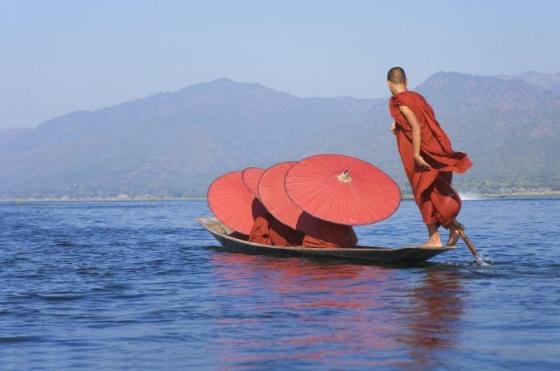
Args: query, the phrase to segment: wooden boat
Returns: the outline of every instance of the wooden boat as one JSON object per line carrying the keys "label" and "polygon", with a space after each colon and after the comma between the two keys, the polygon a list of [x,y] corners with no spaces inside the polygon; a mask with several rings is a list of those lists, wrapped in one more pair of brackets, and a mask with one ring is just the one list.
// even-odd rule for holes
{"label": "wooden boat", "polygon": [[246,236],[240,235],[230,229],[215,218],[210,218],[202,217],[195,220],[214,236],[221,245],[221,250],[251,254],[261,254],[279,256],[297,256],[346,260],[350,260],[375,263],[380,264],[411,264],[423,262],[439,254],[455,249],[455,247],[448,246],[440,248],[436,248],[420,247],[416,246],[395,248],[372,246],[357,246],[353,248],[313,248],[301,246],[293,247],[274,246],[250,242],[246,240]]}

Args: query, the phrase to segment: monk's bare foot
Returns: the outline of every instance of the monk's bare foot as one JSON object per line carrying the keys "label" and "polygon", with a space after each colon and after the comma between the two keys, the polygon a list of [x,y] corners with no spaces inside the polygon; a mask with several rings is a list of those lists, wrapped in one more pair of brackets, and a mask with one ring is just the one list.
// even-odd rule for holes
{"label": "monk's bare foot", "polygon": [[440,240],[439,236],[432,236],[421,245],[421,247],[440,248],[442,247],[441,238]]}
{"label": "monk's bare foot", "polygon": [[459,238],[459,234],[457,229],[452,227],[450,229],[449,237],[447,242],[447,246],[455,246]]}

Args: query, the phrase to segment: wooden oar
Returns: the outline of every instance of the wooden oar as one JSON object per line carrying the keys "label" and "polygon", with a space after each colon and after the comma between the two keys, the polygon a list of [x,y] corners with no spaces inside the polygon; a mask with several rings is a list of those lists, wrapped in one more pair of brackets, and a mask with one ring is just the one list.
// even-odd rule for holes
{"label": "wooden oar", "polygon": [[459,235],[463,240],[469,249],[471,253],[475,259],[477,263],[477,264],[481,265],[486,264],[486,263],[482,257],[481,257],[472,241],[470,239],[467,235],[465,231],[465,227],[455,219],[453,222],[453,226],[457,231]]}

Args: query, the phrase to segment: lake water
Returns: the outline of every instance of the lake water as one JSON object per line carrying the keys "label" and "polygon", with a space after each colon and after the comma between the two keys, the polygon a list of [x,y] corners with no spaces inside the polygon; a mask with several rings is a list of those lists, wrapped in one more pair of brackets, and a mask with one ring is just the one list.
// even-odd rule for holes
{"label": "lake water", "polygon": [[[317,368],[342,369],[383,367],[391,369],[560,369],[560,199],[465,201],[460,219],[483,255],[494,263],[489,267],[473,267],[471,255],[461,242],[457,250],[437,257],[429,264],[411,268],[391,268],[293,258],[276,258],[226,253],[211,248],[217,243],[192,220],[197,216],[209,214],[205,202],[0,203],[0,369],[33,369],[92,368],[97,369],[222,368]],[[378,225],[356,229],[361,243],[395,246],[423,241],[425,232],[415,205],[407,200],[392,218]]]}

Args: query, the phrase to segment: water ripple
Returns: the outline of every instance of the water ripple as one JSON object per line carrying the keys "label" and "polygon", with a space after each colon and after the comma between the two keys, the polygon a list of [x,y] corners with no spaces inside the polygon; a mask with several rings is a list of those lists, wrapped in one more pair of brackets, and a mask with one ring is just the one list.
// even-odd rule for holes
{"label": "water ripple", "polygon": [[[209,214],[204,202],[0,203],[0,357],[4,369],[79,369],[290,368],[486,369],[490,368],[551,369],[559,367],[560,317],[556,314],[560,305],[560,246],[556,238],[559,232],[560,200],[479,201],[465,201],[461,218],[473,240],[492,265],[478,267],[463,244],[457,250],[415,267],[381,267],[341,262],[233,254],[215,250],[216,242],[194,222],[194,217]],[[413,245],[424,237],[424,227],[413,202],[404,202],[393,218],[374,226],[356,228],[362,243],[390,246]]]}

